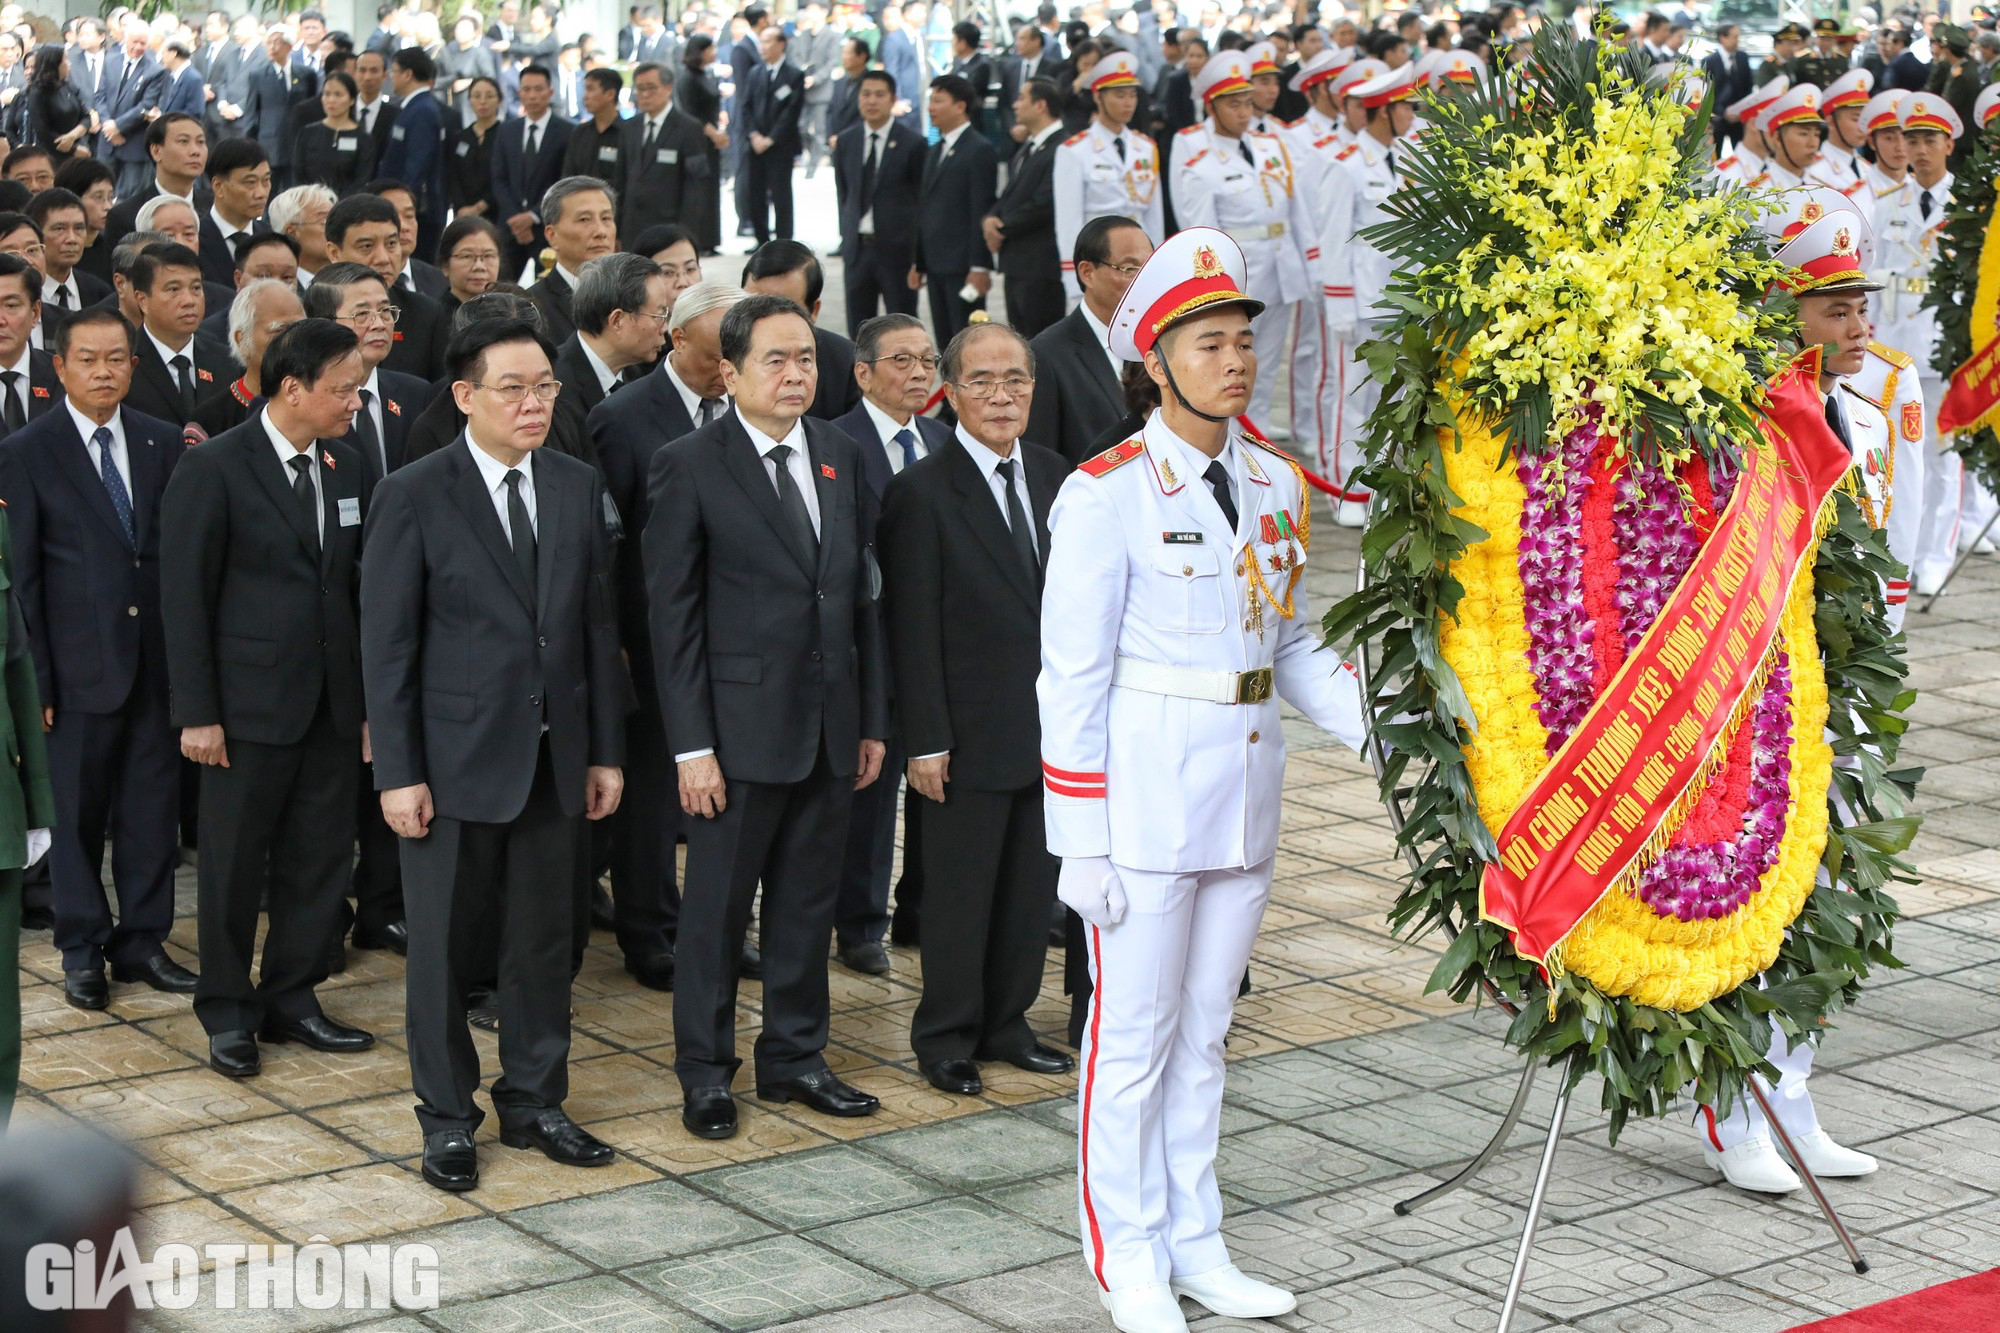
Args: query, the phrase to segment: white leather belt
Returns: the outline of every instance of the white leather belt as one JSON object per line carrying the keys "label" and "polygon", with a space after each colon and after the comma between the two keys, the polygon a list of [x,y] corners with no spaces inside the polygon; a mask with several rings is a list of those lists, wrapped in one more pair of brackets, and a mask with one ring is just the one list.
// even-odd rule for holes
{"label": "white leather belt", "polygon": [[1224,228],[1225,233],[1239,243],[1259,242],[1281,238],[1286,234],[1287,223],[1281,221],[1253,226]]}
{"label": "white leather belt", "polygon": [[1267,667],[1241,672],[1179,667],[1147,662],[1121,656],[1115,660],[1112,684],[1119,688],[1228,705],[1260,703],[1273,697],[1273,668]]}

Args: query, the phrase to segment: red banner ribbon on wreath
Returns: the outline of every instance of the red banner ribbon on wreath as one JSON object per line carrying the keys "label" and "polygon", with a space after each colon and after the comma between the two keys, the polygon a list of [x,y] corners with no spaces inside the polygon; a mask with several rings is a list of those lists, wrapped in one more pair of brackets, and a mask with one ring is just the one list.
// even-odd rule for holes
{"label": "red banner ribbon on wreath", "polygon": [[1511,931],[1518,954],[1556,972],[1561,943],[1607,891],[1644,868],[1673,834],[1675,809],[1694,794],[1760,680],[1796,578],[1807,577],[1824,505],[1854,460],[1826,423],[1818,387],[1819,349],[1811,349],[1772,384],[1763,432],[1769,447],[1748,453],[1734,493],[1698,557],[1600,698],[1546,768],[1499,834],[1499,860],[1485,866],[1481,888],[1481,915]]}

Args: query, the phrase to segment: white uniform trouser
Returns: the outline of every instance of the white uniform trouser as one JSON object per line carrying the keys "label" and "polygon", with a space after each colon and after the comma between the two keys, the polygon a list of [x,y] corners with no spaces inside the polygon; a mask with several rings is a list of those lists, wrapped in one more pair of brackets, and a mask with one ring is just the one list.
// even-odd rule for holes
{"label": "white uniform trouser", "polygon": [[1224,1071],[1224,1039],[1269,894],[1273,860],[1249,868],[1177,873],[1116,868],[1128,900],[1128,914],[1113,927],[1089,927],[1090,965],[1095,990],[1083,1048],[1079,1153],[1081,1231],[1087,1263],[1100,1286],[1109,1290],[1204,1272],[1231,1262],[1220,1234],[1222,1203],[1215,1172]]}
{"label": "white uniform trouser", "polygon": [[[1816,1130],[1819,1125],[1807,1085],[1813,1063],[1815,1047],[1803,1041],[1794,1047],[1773,1021],[1769,1061],[1782,1073],[1779,1083],[1767,1092],[1773,1109],[1787,1134],[1795,1138]],[[1717,1116],[1711,1108],[1701,1107],[1705,1133],[1713,1147],[1722,1152],[1755,1137],[1777,1141],[1754,1095],[1747,1090],[1727,1116]]]}
{"label": "white uniform trouser", "polygon": [[[1924,480],[1927,473],[1924,441],[1909,442],[1902,439],[1896,423],[1891,422],[1895,467],[1890,507],[1886,528],[1886,539],[1891,553],[1898,561],[1912,564],[1921,538]],[[1910,588],[1907,569],[1903,577],[1889,579],[1886,591],[1888,623],[1892,630],[1902,629]]]}
{"label": "white uniform trouser", "polygon": [[1284,365],[1290,349],[1290,335],[1294,303],[1273,302],[1253,320],[1253,336],[1259,371],[1251,393],[1249,417],[1258,430],[1267,430],[1271,423],[1270,411],[1280,367]]}
{"label": "white uniform trouser", "polygon": [[1326,425],[1320,416],[1321,382],[1324,364],[1324,302],[1314,299],[1294,303],[1295,314],[1290,363],[1291,371],[1289,386],[1290,428],[1296,454],[1303,459],[1313,459]]}
{"label": "white uniform trouser", "polygon": [[1926,408],[1922,510],[1917,550],[1911,567],[1912,580],[1930,577],[1942,578],[1949,570],[1956,556],[1962,498],[1963,470],[1959,454],[1942,450],[1936,426],[1937,413],[1945,391],[1944,381],[1926,376],[1921,378]]}
{"label": "white uniform trouser", "polygon": [[1322,387],[1322,411],[1329,426],[1329,434],[1322,437],[1319,456],[1324,475],[1342,489],[1347,499],[1366,501],[1369,492],[1352,484],[1353,473],[1366,461],[1360,445],[1367,421],[1379,402],[1380,386],[1369,373],[1366,364],[1355,358],[1359,345],[1377,336],[1375,325],[1363,323],[1345,340],[1335,340],[1329,326],[1325,372]]}

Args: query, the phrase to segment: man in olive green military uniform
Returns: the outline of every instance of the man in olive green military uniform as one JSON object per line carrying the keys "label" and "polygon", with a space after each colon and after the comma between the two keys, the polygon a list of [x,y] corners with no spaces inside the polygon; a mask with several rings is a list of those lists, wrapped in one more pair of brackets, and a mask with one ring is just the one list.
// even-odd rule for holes
{"label": "man in olive green military uniform", "polygon": [[12,557],[4,503],[0,503],[0,589],[4,589],[5,611],[0,616],[0,730],[11,765],[0,763],[0,1128],[4,1128],[16,1098],[22,1049],[18,976],[22,870],[38,861],[50,847],[54,810],[37,683],[21,611],[12,584]]}
{"label": "man in olive green military uniform", "polygon": [[1795,86],[1806,82],[1823,89],[1852,68],[1851,45],[1853,34],[1844,32],[1839,22],[1831,18],[1820,18],[1813,23],[1811,42],[1803,45],[1784,68]]}
{"label": "man in olive green military uniform", "polygon": [[[1984,72],[1978,62],[1971,58],[1972,38],[1966,30],[1948,23],[1939,23],[1932,33],[1933,59],[1925,90],[1938,93],[1957,111],[1962,122],[1969,127],[1978,124],[1972,109],[1985,84]],[[1979,141],[1979,133],[1963,135],[1954,148],[1948,165],[1958,171]]]}
{"label": "man in olive green military uniform", "polygon": [[1783,74],[1796,83],[1800,80],[1793,74],[1792,65],[1806,44],[1808,35],[1804,27],[1796,22],[1788,22],[1773,34],[1771,52],[1758,67],[1753,81],[1760,87]]}

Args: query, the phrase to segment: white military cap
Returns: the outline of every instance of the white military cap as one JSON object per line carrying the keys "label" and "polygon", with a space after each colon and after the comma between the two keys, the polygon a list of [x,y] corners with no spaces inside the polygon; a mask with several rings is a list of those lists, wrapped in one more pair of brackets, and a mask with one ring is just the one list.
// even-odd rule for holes
{"label": "white military cap", "polygon": [[1792,87],[1762,111],[1760,127],[1765,134],[1774,135],[1787,124],[1816,123],[1821,119],[1822,93],[1816,85],[1800,84]]}
{"label": "white military cap", "polygon": [[1755,115],[1784,95],[1790,89],[1788,76],[1781,75],[1723,109],[1723,113],[1726,119],[1749,123]]}
{"label": "white military cap", "polygon": [[1401,67],[1370,80],[1351,89],[1349,95],[1360,98],[1366,107],[1371,109],[1414,98],[1420,72],[1414,63],[1407,63]]}
{"label": "white military cap", "polygon": [[1137,58],[1129,52],[1117,51],[1104,57],[1093,67],[1088,82],[1091,93],[1118,87],[1139,87],[1141,82]]}
{"label": "white military cap", "polygon": [[1863,68],[1857,67],[1849,70],[1826,86],[1821,101],[1822,114],[1829,117],[1836,111],[1849,106],[1864,106],[1870,99],[1874,81],[1873,73]]}
{"label": "white military cap", "polygon": [[1871,134],[1879,130],[1900,128],[1900,106],[1907,95],[1906,91],[1893,89],[1876,94],[1869,98],[1862,111],[1862,128],[1865,134]]}
{"label": "white military cap", "polygon": [[1865,271],[1861,244],[1868,228],[1858,213],[1844,209],[1824,214],[1797,232],[1773,257],[1792,268],[1794,274],[1783,283],[1795,295],[1828,295],[1880,291],[1883,285],[1870,280]]}
{"label": "white military cap", "polygon": [[1973,115],[1975,125],[1983,129],[1992,122],[1996,114],[2000,114],[2000,83],[1988,85],[1979,95],[1974,104]]}
{"label": "white military cap", "polygon": [[1230,304],[1243,306],[1253,318],[1265,308],[1262,302],[1247,294],[1247,266],[1239,245],[1222,230],[1195,226],[1176,233],[1161,244],[1134,279],[1108,327],[1108,347],[1113,356],[1128,361],[1141,360],[1165,330],[1197,314]]}
{"label": "white military cap", "polygon": [[1356,87],[1389,72],[1389,67],[1382,61],[1371,58],[1364,58],[1356,61],[1334,78],[1331,93],[1337,102],[1353,94]]}
{"label": "white military cap", "polygon": [[1217,54],[1208,61],[1194,81],[1191,91],[1196,100],[1205,101],[1238,92],[1247,91],[1251,85],[1250,61],[1245,53],[1240,51],[1230,51]]}
{"label": "white military cap", "polygon": [[1943,132],[1955,139],[1964,133],[1965,127],[1957,112],[1942,96],[1927,92],[1915,92],[1908,95],[1900,110],[1901,125],[1905,132],[1926,130]]}
{"label": "white military cap", "polygon": [[1337,48],[1327,47],[1316,55],[1297,72],[1290,81],[1289,86],[1292,92],[1304,93],[1317,84],[1336,78],[1354,62],[1356,54],[1352,48]]}

